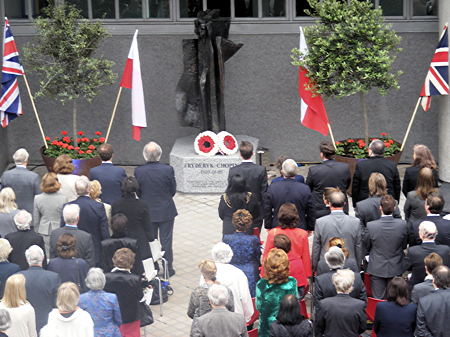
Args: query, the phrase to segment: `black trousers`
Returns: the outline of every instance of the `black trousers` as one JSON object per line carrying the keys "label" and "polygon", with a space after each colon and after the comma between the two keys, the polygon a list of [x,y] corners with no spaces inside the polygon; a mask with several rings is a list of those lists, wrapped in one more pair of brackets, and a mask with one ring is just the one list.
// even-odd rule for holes
{"label": "black trousers", "polygon": [[160,244],[161,242],[162,249],[165,253],[163,257],[168,261],[169,270],[173,269],[173,252],[172,248],[173,236],[174,218],[170,220],[163,222],[151,222],[151,225],[153,237],[158,238],[159,233]]}

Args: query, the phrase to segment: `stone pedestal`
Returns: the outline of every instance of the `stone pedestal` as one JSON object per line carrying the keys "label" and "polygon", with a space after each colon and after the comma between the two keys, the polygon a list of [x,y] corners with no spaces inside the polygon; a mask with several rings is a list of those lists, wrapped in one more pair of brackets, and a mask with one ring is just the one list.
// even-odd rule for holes
{"label": "stone pedestal", "polygon": [[[185,193],[223,193],[227,186],[228,173],[230,168],[241,163],[241,159],[238,152],[232,156],[218,155],[210,157],[201,156],[195,153],[194,146],[195,135],[177,139],[170,153],[170,165],[174,167],[177,186],[177,191]],[[242,141],[250,141],[253,145],[255,152],[258,147],[259,139],[243,135],[235,136],[239,144]],[[256,156],[252,156],[254,162]]]}

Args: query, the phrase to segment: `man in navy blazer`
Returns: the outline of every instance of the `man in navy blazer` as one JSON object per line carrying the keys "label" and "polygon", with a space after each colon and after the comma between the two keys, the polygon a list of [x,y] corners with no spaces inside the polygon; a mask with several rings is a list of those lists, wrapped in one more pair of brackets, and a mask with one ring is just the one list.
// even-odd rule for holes
{"label": "man in navy blazer", "polygon": [[[101,241],[110,237],[109,232],[108,223],[104,206],[103,204],[92,199],[88,195],[90,187],[90,183],[87,177],[81,176],[75,183],[75,188],[79,197],[75,200],[64,205],[73,204],[78,205],[80,209],[78,225],[77,225],[79,229],[91,234],[94,245],[96,266],[101,266]],[[62,217],[61,224],[62,228],[65,224],[64,219]]]}
{"label": "man in navy blazer", "polygon": [[150,142],[144,146],[143,155],[147,163],[136,168],[134,174],[139,184],[140,188],[139,197],[148,204],[149,213],[153,237],[157,238],[159,233],[162,249],[165,253],[164,257],[168,261],[169,269],[169,276],[176,274],[173,268],[173,255],[172,248],[174,220],[178,213],[173,198],[176,192],[176,184],[174,170],[170,165],[163,164],[159,162],[162,152],[161,146],[154,142]]}
{"label": "man in navy blazer", "polygon": [[122,193],[121,188],[122,182],[126,177],[126,173],[124,169],[113,165],[111,160],[113,156],[113,148],[111,144],[103,143],[96,149],[102,161],[102,165],[90,169],[90,179],[99,181],[102,188],[101,201],[111,205],[122,197]]}

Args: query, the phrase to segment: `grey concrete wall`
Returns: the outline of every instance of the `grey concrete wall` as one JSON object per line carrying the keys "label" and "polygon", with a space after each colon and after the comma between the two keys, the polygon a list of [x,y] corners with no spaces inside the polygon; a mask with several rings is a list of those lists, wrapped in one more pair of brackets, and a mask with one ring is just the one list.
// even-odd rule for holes
{"label": "grey concrete wall", "polygon": [[[277,35],[231,35],[230,40],[244,43],[244,47],[226,64],[226,89],[225,100],[228,131],[237,134],[246,134],[260,139],[260,145],[269,148],[272,159],[283,154],[289,155],[300,161],[318,161],[317,144],[326,137],[299,125],[299,100],[297,94],[297,71],[290,63],[290,50],[298,45],[298,34],[282,34]],[[175,139],[198,132],[194,129],[178,126],[174,104],[174,91],[182,70],[182,58],[181,41],[194,35],[144,35],[139,37],[139,44],[147,112],[148,128],[143,131],[143,140],[139,143],[131,139],[130,91],[124,89],[112,130],[110,141],[116,149],[116,162],[127,164],[138,164],[142,162],[142,147],[148,140],[155,140],[162,145],[164,153],[162,160],[168,161],[168,155]],[[370,131],[373,136],[386,131],[400,141],[403,137],[411,114],[415,105],[438,38],[438,33],[401,33],[403,50],[395,64],[395,68],[405,71],[400,80],[401,90],[392,90],[385,97],[371,91],[368,101],[370,116]],[[359,101],[357,96],[340,99],[329,99],[325,102],[336,140],[363,135]],[[8,128],[10,153],[22,145],[30,150],[32,163],[40,162],[38,150],[41,144],[38,128],[29,100],[25,93],[25,87],[21,86],[25,115],[12,122]],[[79,129],[91,133],[97,130],[106,131],[118,88],[117,84],[106,88],[91,104],[82,103],[79,108]],[[410,135],[402,161],[410,161],[411,146],[416,143],[425,143],[437,154],[437,98],[433,98],[430,110],[426,113],[419,111]],[[71,130],[71,106],[62,106],[48,98],[36,100],[46,134],[52,137],[64,129]],[[113,36],[106,41],[101,48],[102,53],[116,62],[115,71],[121,75],[131,40],[131,36]],[[16,40],[20,48],[31,37],[19,36]],[[30,76],[32,90],[36,88],[38,78]]]}
{"label": "grey concrete wall", "polygon": [[8,146],[7,129],[4,129],[0,127],[0,144],[2,144],[0,147],[0,172],[2,172],[6,167],[9,161]]}

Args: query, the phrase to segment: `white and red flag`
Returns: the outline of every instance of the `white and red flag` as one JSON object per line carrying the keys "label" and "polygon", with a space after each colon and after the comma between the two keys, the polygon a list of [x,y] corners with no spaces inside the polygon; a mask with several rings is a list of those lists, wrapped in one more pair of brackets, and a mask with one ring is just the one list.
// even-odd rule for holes
{"label": "white and red flag", "polygon": [[[304,67],[299,66],[298,86],[298,90],[300,98],[301,120],[302,125],[318,132],[325,136],[328,136],[328,123],[329,123],[325,107],[322,98],[319,93],[314,93],[314,91],[305,89],[310,86],[310,79],[308,76],[308,70]],[[307,55],[308,49],[302,28],[300,26],[300,38],[299,49],[302,55]]]}
{"label": "white and red flag", "polygon": [[138,31],[136,29],[126,63],[123,75],[120,84],[121,87],[131,89],[132,100],[132,138],[139,142],[141,138],[141,129],[147,127],[144,97],[141,73],[140,62],[137,39]]}

